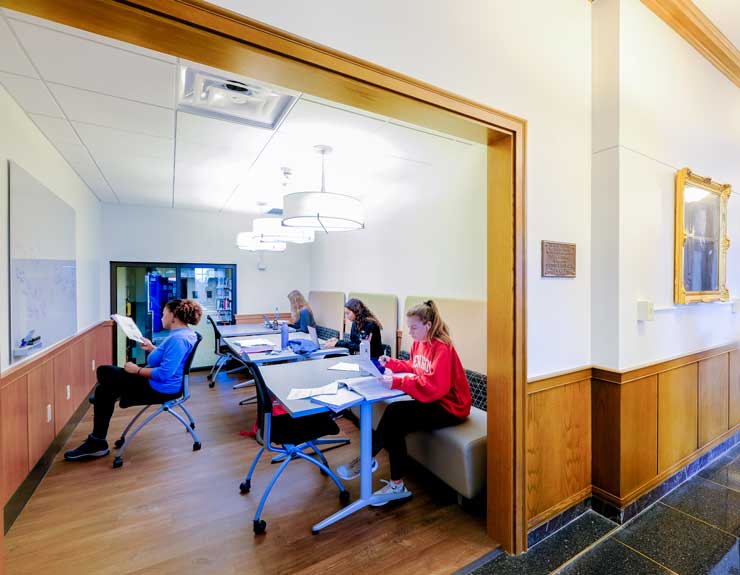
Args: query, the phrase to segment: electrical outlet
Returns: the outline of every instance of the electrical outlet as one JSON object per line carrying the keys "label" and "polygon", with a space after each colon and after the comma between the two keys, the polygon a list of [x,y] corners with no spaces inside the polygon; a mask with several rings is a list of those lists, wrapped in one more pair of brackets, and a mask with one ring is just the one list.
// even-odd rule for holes
{"label": "electrical outlet", "polygon": [[52,408],[51,404],[47,404],[47,423],[50,423],[52,420]]}
{"label": "electrical outlet", "polygon": [[69,400],[71,399],[71,387],[70,385],[66,385],[66,399]]}
{"label": "electrical outlet", "polygon": [[95,360],[94,358],[92,361],[92,370],[94,373],[96,369]]}

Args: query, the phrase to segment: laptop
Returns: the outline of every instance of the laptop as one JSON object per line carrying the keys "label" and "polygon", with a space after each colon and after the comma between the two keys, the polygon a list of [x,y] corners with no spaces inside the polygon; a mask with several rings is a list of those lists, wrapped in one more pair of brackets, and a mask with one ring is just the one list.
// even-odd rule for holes
{"label": "laptop", "polygon": [[308,331],[310,339],[313,342],[320,347],[319,341],[316,328],[311,326],[308,326]]}
{"label": "laptop", "polygon": [[383,375],[384,368],[379,368],[379,363],[371,358],[370,351],[370,343],[369,338],[365,340],[361,341],[359,353],[359,365],[361,370],[371,376],[381,378]]}

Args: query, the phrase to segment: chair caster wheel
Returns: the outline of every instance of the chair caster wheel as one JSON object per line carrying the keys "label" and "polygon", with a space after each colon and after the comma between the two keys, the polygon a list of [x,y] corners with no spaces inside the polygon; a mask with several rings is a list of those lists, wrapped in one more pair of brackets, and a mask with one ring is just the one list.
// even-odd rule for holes
{"label": "chair caster wheel", "polygon": [[211,381],[213,376],[212,374],[208,374],[207,376],[207,380],[210,381]]}
{"label": "chair caster wheel", "polygon": [[210,381],[208,385],[209,388],[214,388],[215,384],[215,382],[214,381]]}
{"label": "chair caster wheel", "polygon": [[113,464],[113,468],[119,468],[123,466],[123,461],[120,457],[116,457],[114,460]]}
{"label": "chair caster wheel", "polygon": [[191,429],[195,430],[195,423],[191,423],[190,426]]}
{"label": "chair caster wheel", "polygon": [[94,395],[90,395],[88,399],[89,403],[94,405],[95,403],[95,397]]}
{"label": "chair caster wheel", "polygon": [[253,523],[253,528],[255,535],[257,535],[265,533],[266,529],[266,522],[263,520],[254,520]]}
{"label": "chair caster wheel", "polygon": [[348,503],[350,498],[350,494],[348,490],[344,490],[339,492],[339,499],[342,504],[344,504]]}
{"label": "chair caster wheel", "polygon": [[250,491],[251,487],[251,481],[252,480],[248,479],[241,483],[239,487],[242,494],[247,493]]}
{"label": "chair caster wheel", "polygon": [[312,535],[318,535],[320,532],[320,530],[317,530],[312,528],[311,531]]}
{"label": "chair caster wheel", "polygon": [[202,445],[200,442],[195,442],[193,445],[193,451],[198,451],[201,449]]}

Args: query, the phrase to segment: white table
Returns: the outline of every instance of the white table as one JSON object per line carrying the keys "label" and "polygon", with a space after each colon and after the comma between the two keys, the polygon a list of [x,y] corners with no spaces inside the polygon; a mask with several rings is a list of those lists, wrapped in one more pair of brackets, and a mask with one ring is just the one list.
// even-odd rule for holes
{"label": "white table", "polygon": [[[349,355],[349,351],[345,348],[337,348],[319,349],[312,353],[304,355],[298,354],[289,349],[281,350],[277,353],[269,352],[245,352],[236,340],[254,339],[255,340],[267,340],[274,344],[278,350],[282,339],[280,334],[271,333],[271,334],[258,335],[243,337],[230,337],[224,338],[224,342],[234,354],[240,357],[245,361],[250,361],[256,364],[261,365],[280,362],[288,362],[303,361],[309,359],[321,359],[329,355],[344,356]],[[309,339],[305,333],[295,331],[289,334],[289,340],[305,339]]]}
{"label": "white table", "polygon": [[[216,329],[220,338],[235,337],[241,337],[274,334],[280,334],[280,329],[274,329],[270,327],[266,327],[263,323],[258,323],[254,324],[238,324],[216,325]],[[289,328],[289,332],[297,332],[294,328]]]}
{"label": "white table", "polygon": [[[287,396],[292,388],[310,388],[322,386],[348,375],[348,372],[327,369],[336,362],[320,360],[276,365],[266,365],[259,368],[267,388],[280,402],[292,417],[301,417],[324,412],[329,409],[306,399],[298,400],[289,400]],[[372,489],[372,402],[364,401],[360,404],[360,458],[361,462],[360,483],[360,498],[313,526],[311,531],[316,534],[321,530],[373,503],[382,503],[408,496],[407,494],[374,495]],[[359,358],[352,356],[341,360],[345,362],[357,363]],[[358,373],[350,373],[352,377]]]}

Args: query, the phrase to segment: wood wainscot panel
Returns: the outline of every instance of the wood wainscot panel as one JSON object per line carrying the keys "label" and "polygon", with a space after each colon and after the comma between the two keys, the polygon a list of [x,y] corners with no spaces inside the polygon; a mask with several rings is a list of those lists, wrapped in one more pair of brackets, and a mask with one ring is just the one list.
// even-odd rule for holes
{"label": "wood wainscot panel", "polygon": [[[108,365],[112,364],[113,334],[113,322],[106,322],[96,328],[95,333],[95,351],[96,367],[103,365]],[[94,374],[93,379],[93,385],[97,382]]]}
{"label": "wood wainscot panel", "polygon": [[27,374],[10,382],[0,390],[0,447],[2,452],[0,457],[2,476],[2,500],[3,506],[27,475],[29,470],[28,447],[28,397]]}
{"label": "wood wainscot panel", "polygon": [[54,376],[53,361],[50,359],[28,373],[28,452],[29,464],[31,468],[36,464],[52,442],[56,434],[54,420]]}
{"label": "wood wainscot panel", "polygon": [[55,434],[58,434],[71,417],[75,410],[72,377],[72,350],[68,346],[64,351],[54,356],[52,361],[54,374],[54,395],[55,427]]}
{"label": "wood wainscot panel", "polygon": [[592,476],[593,485],[613,494],[618,494],[620,487],[621,447],[620,418],[620,384],[594,379],[592,383],[592,463],[593,467]]}
{"label": "wood wainscot panel", "polygon": [[619,495],[622,496],[655,477],[657,473],[658,449],[658,375],[652,376],[620,385],[620,435],[621,439],[620,454],[621,462]]}
{"label": "wood wainscot panel", "polygon": [[698,373],[698,447],[701,447],[728,430],[729,374],[729,357],[727,353],[719,356],[699,362]]}
{"label": "wood wainscot panel", "polygon": [[740,421],[740,350],[735,349],[729,352],[729,428],[735,427]]}
{"label": "wood wainscot panel", "polygon": [[695,451],[698,446],[697,428],[698,418],[698,363],[694,363],[658,374],[658,468],[661,472]]}
{"label": "wood wainscot panel", "polygon": [[566,501],[571,505],[578,502],[574,499],[587,497],[590,492],[591,478],[591,383],[589,378],[569,385],[563,385],[530,394],[527,409],[527,519],[541,521],[558,512]]}
{"label": "wood wainscot panel", "polygon": [[94,385],[96,381],[95,373],[96,357],[96,331],[84,336],[84,361],[83,368],[84,374],[82,388],[83,395],[87,396]]}
{"label": "wood wainscot panel", "polygon": [[71,344],[70,353],[71,351],[71,360],[70,381],[72,389],[72,412],[74,412],[86,396],[87,386],[87,375],[89,367],[86,364],[86,338],[78,338],[78,339]]}

